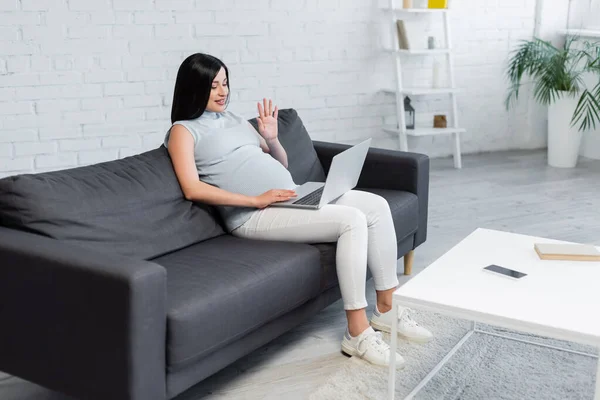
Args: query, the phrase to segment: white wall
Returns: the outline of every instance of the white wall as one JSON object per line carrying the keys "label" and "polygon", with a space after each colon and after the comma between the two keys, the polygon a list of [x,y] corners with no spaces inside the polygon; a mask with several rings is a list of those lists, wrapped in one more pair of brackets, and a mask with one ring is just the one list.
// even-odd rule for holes
{"label": "white wall", "polygon": [[569,27],[575,29],[591,29],[600,30],[600,0],[570,0]]}
{"label": "white wall", "polygon": [[[177,67],[187,55],[201,50],[222,58],[230,68],[233,96],[231,108],[249,118],[255,116],[255,102],[265,96],[273,97],[281,108],[296,107],[314,139],[344,142],[351,142],[367,136],[375,137],[377,146],[396,148],[398,142],[380,131],[383,121],[394,115],[392,98],[377,91],[382,83],[393,82],[390,58],[378,51],[384,40],[380,25],[388,22],[372,0],[0,0],[0,175],[40,171],[84,165],[129,155],[159,146],[169,123],[171,98]],[[456,53],[457,85],[465,89],[459,98],[460,122],[469,132],[464,135],[463,150],[470,152],[521,147],[543,147],[543,138],[514,128],[527,123],[528,104],[508,113],[502,108],[506,87],[503,76],[505,59],[516,40],[532,36],[535,0],[455,0],[452,5],[452,26]],[[450,154],[451,144],[444,138],[426,138],[409,142],[410,149],[436,156]],[[407,79],[423,84],[430,75],[428,60],[416,59],[407,71]],[[448,110],[447,104],[436,100],[414,104],[425,113]]]}

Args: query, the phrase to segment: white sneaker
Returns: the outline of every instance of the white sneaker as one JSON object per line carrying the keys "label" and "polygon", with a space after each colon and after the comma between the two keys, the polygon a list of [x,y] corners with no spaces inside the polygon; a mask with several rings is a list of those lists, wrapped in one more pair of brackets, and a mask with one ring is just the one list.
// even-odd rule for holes
{"label": "white sneaker", "polygon": [[[431,340],[433,336],[429,330],[421,326],[414,320],[412,318],[410,314],[413,311],[404,307],[399,307],[398,314],[398,335],[410,341],[421,343],[425,343]],[[393,320],[393,316],[391,310],[385,313],[380,313],[376,306],[372,317],[370,323],[373,328],[380,331],[391,333]]]}
{"label": "white sneaker", "polygon": [[[351,337],[347,330],[342,341],[342,351],[346,354],[352,356],[356,356],[372,364],[380,366],[389,366],[390,354],[391,354],[389,345],[385,343],[380,332],[375,332],[371,326],[356,337]],[[400,354],[396,353],[396,368],[403,368],[405,363],[404,359]]]}

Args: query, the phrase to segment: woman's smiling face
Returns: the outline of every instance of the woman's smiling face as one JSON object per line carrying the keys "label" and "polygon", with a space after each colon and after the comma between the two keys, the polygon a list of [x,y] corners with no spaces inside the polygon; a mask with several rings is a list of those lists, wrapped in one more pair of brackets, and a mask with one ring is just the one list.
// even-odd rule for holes
{"label": "woman's smiling face", "polygon": [[226,103],[229,92],[228,82],[225,70],[224,68],[221,68],[219,72],[215,78],[212,83],[211,93],[206,109],[207,111],[216,112],[221,112],[225,111]]}

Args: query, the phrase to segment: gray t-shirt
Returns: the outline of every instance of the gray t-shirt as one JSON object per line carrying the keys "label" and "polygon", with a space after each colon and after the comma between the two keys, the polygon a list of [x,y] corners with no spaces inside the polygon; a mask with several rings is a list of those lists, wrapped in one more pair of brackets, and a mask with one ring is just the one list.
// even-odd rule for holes
{"label": "gray t-shirt", "polygon": [[[278,161],[268,154],[263,152],[261,148],[258,134],[251,124],[240,116],[229,111],[218,113],[206,111],[198,119],[190,120],[176,121],[173,125],[179,124],[185,127],[193,137],[195,145],[194,150],[196,166],[200,179],[204,182],[231,192],[252,196],[256,196],[272,189],[293,189],[297,186],[288,170]],[[229,206],[217,206],[229,232],[240,226],[248,220],[256,208]],[[166,135],[164,143],[168,147],[170,128]]]}

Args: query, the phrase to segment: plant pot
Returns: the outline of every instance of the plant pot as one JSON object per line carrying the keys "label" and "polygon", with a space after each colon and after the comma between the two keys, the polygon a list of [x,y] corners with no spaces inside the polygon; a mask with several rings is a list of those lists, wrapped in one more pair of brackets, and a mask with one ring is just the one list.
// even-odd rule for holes
{"label": "plant pot", "polygon": [[577,126],[572,127],[571,122],[579,97],[574,98],[563,95],[548,107],[548,165],[560,168],[572,168],[576,166],[578,158],[582,135]]}

